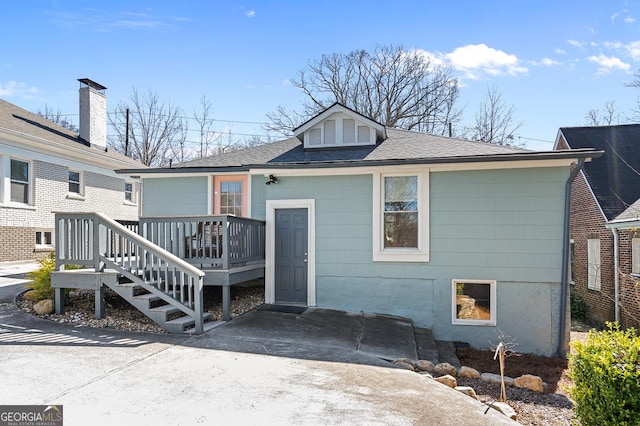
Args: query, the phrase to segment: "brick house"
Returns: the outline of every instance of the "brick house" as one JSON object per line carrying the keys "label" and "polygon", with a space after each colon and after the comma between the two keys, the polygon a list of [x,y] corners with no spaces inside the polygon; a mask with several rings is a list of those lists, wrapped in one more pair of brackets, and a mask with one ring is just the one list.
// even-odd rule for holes
{"label": "brick house", "polygon": [[107,124],[105,88],[89,79],[81,79],[79,93],[80,113],[79,134],[0,99],[0,208],[0,262],[36,260],[55,249],[54,212],[59,211],[89,212],[100,211],[116,219],[127,220],[137,220],[139,183],[135,180],[118,175],[113,171],[125,167],[141,167],[140,163],[113,151],[108,151],[106,133]]}
{"label": "brick house", "polygon": [[618,321],[625,327],[640,327],[640,288],[636,284],[640,279],[639,261],[640,235],[637,231],[640,206],[640,152],[637,145],[640,139],[640,125],[633,125],[560,128],[554,149],[577,149],[589,147],[604,151],[604,155],[586,164],[572,185],[571,218],[570,232],[572,260],[571,274],[572,290],[590,306],[592,319],[597,322]]}

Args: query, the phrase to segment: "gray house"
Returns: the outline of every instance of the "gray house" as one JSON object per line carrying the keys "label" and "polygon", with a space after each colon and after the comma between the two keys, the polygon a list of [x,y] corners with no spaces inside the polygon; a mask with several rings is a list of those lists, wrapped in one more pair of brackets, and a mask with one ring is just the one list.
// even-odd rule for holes
{"label": "gray house", "polygon": [[[590,149],[538,152],[389,128],[337,103],[294,130],[294,138],[159,169],[122,169],[118,173],[142,179],[141,222],[165,223],[173,218],[200,224],[199,230],[184,224],[172,228],[148,228],[147,237],[167,241],[167,235],[181,235],[163,246],[201,268],[202,258],[233,257],[233,237],[227,232],[228,241],[217,239],[206,223],[219,223],[242,216],[264,223],[264,258],[237,263],[245,275],[211,283],[227,287],[240,279],[265,275],[265,303],[301,305],[404,316],[412,319],[415,325],[432,329],[437,339],[467,342],[476,347],[488,348],[501,332],[515,339],[521,352],[549,355],[566,351],[568,340],[566,297],[568,254],[568,190],[571,164],[581,164],[601,154]],[[213,261],[208,269],[220,267]],[[247,268],[256,272],[246,275]]]}
{"label": "gray house", "polygon": [[53,251],[56,245],[54,229],[54,212],[59,211],[75,212],[100,211],[115,219],[124,220],[137,220],[139,180],[115,174],[114,170],[129,167],[144,167],[142,164],[107,148],[107,119],[105,87],[87,79],[81,79],[79,93],[80,126],[79,133],[53,123],[40,116],[0,99],[0,198],[0,261],[24,261],[38,259]]}

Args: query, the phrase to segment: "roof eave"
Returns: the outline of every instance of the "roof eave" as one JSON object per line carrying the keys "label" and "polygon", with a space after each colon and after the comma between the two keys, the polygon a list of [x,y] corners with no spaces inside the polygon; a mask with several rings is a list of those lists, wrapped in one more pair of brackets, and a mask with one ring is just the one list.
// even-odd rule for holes
{"label": "roof eave", "polygon": [[501,154],[465,156],[441,157],[406,159],[360,160],[323,161],[307,162],[296,162],[286,163],[280,162],[257,164],[250,164],[238,166],[208,167],[194,167],[143,169],[127,169],[115,170],[120,174],[134,174],[138,175],[175,173],[179,174],[188,173],[221,173],[234,171],[241,172],[256,168],[265,169],[306,169],[329,168],[362,167],[404,165],[411,165],[472,163],[519,161],[568,160],[577,160],[582,158],[588,161],[601,156],[605,152],[592,149],[580,149],[578,150],[568,150],[537,152],[524,152]]}

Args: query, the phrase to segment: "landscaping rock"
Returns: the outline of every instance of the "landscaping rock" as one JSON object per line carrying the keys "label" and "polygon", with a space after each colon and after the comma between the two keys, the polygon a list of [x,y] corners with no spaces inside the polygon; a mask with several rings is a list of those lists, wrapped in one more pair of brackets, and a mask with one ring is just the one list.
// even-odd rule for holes
{"label": "landscaping rock", "polygon": [[412,369],[415,369],[415,365],[413,361],[407,358],[399,358],[393,361],[393,363],[397,365],[398,363],[402,363],[406,364],[411,365]]}
{"label": "landscaping rock", "polygon": [[515,412],[512,407],[505,403],[501,402],[494,402],[490,407],[494,409],[515,421],[517,417]]}
{"label": "landscaping rock", "polygon": [[458,377],[462,377],[467,378],[476,379],[480,378],[480,373],[475,369],[470,367],[464,366],[462,366],[458,372]]}
{"label": "landscaping rock", "polygon": [[445,385],[451,388],[456,388],[457,384],[456,378],[450,375],[443,375],[445,376],[438,377],[434,380]]}
{"label": "landscaping rock", "polygon": [[440,376],[445,375],[449,375],[455,377],[457,374],[457,370],[455,367],[448,363],[440,363],[435,366],[434,370],[435,374]]}
{"label": "landscaping rock", "polygon": [[30,290],[30,291],[25,292],[22,296],[23,299],[28,301],[35,302],[37,301],[36,293],[34,290]]}
{"label": "landscaping rock", "polygon": [[[500,384],[501,382],[501,377],[499,374],[487,373],[483,373],[480,375],[480,379],[484,381],[489,383]],[[504,380],[506,386],[514,386],[514,382],[515,382],[513,378],[506,376],[505,375]]]}
{"label": "landscaping rock", "polygon": [[33,308],[38,315],[48,315],[53,313],[55,309],[54,301],[51,299],[45,299],[35,304],[34,304]]}
{"label": "landscaping rock", "polygon": [[412,371],[415,371],[413,364],[405,363],[407,362],[398,361],[394,361],[394,363],[393,364],[400,368]]}
{"label": "landscaping rock", "polygon": [[419,371],[418,374],[425,378],[433,379],[432,373],[431,375],[430,373],[423,371]]}
{"label": "landscaping rock", "polygon": [[425,360],[418,360],[416,364],[416,369],[420,371],[428,372],[430,373],[434,371],[435,367],[435,366],[431,361]]}
{"label": "landscaping rock", "polygon": [[468,386],[456,386],[455,389],[456,390],[464,394],[477,400],[478,400],[477,394],[473,388]]}
{"label": "landscaping rock", "polygon": [[539,377],[534,375],[526,374],[515,379],[514,383],[516,387],[528,389],[540,393],[544,392],[544,385],[543,380]]}

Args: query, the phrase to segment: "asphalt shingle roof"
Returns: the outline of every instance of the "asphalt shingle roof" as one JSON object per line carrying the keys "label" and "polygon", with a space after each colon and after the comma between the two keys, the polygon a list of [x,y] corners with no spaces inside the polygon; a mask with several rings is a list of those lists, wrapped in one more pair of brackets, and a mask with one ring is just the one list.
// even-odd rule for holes
{"label": "asphalt shingle roof", "polygon": [[387,129],[387,139],[375,145],[360,147],[351,147],[327,149],[304,149],[301,141],[294,137],[276,142],[178,164],[172,168],[228,167],[254,165],[266,165],[316,162],[333,162],[367,160],[393,160],[439,158],[465,156],[524,153],[529,151],[518,148],[432,135],[397,129]]}
{"label": "asphalt shingle roof", "polygon": [[583,170],[586,178],[608,221],[614,219],[640,198],[640,124],[592,127],[568,127],[559,129],[571,149],[592,148],[604,151],[602,156],[584,164]]}
{"label": "asphalt shingle roof", "polygon": [[84,149],[88,152],[94,153],[98,153],[102,156],[130,164],[131,166],[144,167],[142,164],[113,150],[105,151],[90,147],[88,143],[79,138],[79,134],[56,124],[36,114],[32,113],[4,100],[0,99],[0,130],[6,129],[26,135],[61,144],[76,148]]}

